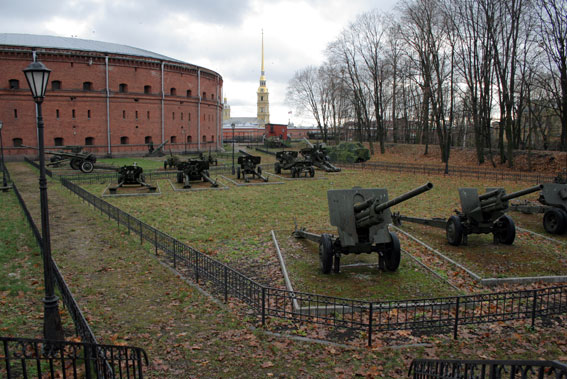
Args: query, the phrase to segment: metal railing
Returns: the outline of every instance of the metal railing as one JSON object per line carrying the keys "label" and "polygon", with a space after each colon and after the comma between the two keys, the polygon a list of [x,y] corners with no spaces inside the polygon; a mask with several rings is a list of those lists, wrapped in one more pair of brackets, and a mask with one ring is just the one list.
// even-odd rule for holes
{"label": "metal railing", "polygon": [[554,361],[510,360],[458,360],[416,359],[412,361],[409,369],[408,376],[417,379],[459,379],[488,378],[492,379],[509,378],[550,378],[563,379],[567,378],[567,365]]}
{"label": "metal railing", "polygon": [[102,345],[89,343],[62,341],[0,337],[0,343],[2,347],[0,351],[0,377],[9,379],[14,378],[113,378],[143,378],[143,364],[148,365],[148,359],[144,350],[139,347],[111,345]]}
{"label": "metal railing", "polygon": [[[470,177],[480,179],[519,181],[536,183],[553,182],[554,175],[544,174],[537,174],[526,172],[511,172],[491,170],[483,170],[465,167],[455,167],[449,166],[448,175],[462,177]],[[337,163],[337,165],[344,168],[392,171],[416,174],[432,175],[445,175],[445,170],[444,166],[420,164],[383,162],[364,162],[360,163]]]}
{"label": "metal railing", "polygon": [[[261,319],[264,325],[267,316],[301,322],[306,322],[366,331],[369,346],[372,342],[372,333],[395,330],[432,330],[444,333],[452,333],[457,338],[459,325],[479,324],[510,320],[529,320],[534,327],[536,318],[557,314],[567,313],[567,286],[562,286],[533,290],[503,292],[442,298],[404,300],[381,302],[372,302],[290,291],[264,286],[232,268],[160,231],[101,199],[65,178],[61,178],[62,185],[121,225],[140,236],[140,243],[146,241],[154,247],[156,255],[159,249],[164,252],[172,266],[192,278],[201,286],[227,301],[228,297],[238,298],[252,308]],[[294,300],[303,305],[299,310],[294,306]]]}

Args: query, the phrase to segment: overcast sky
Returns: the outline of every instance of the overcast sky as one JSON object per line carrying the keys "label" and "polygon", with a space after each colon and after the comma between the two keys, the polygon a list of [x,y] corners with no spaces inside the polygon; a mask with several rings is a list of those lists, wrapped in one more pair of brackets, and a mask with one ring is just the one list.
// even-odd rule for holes
{"label": "overcast sky", "polygon": [[391,11],[397,0],[309,0],[299,1],[270,0],[47,0],[0,0],[0,31],[10,33],[44,34],[96,40],[133,46],[211,69],[222,75],[224,82],[224,96],[228,98],[232,117],[256,117],[256,92],[259,85],[261,62],[261,31],[264,30],[266,84],[270,94],[270,122],[275,123],[287,123],[289,118],[297,125],[311,124],[310,118],[296,113],[288,114],[291,108],[285,104],[285,94],[288,82],[296,71],[309,65],[319,65],[324,61],[323,50],[358,15],[377,7],[385,11]]}

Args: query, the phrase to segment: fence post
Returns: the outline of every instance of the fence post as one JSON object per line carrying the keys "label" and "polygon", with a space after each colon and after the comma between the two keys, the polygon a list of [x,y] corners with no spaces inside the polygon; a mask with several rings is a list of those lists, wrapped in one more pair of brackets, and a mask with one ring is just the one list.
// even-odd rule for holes
{"label": "fence post", "polygon": [[127,220],[127,224],[128,234],[130,234],[130,215],[128,214]]}
{"label": "fence post", "polygon": [[534,329],[535,327],[536,308],[537,304],[537,291],[535,290],[533,290],[533,296],[532,309],[532,313],[531,328]]}
{"label": "fence post", "polygon": [[90,368],[91,360],[90,344],[85,344],[84,346],[84,350],[85,370],[85,377],[88,379],[92,378],[91,367]]}
{"label": "fence post", "polygon": [[369,314],[368,333],[368,347],[371,347],[372,345],[372,331],[373,311],[373,304],[371,301],[369,304]]}
{"label": "fence post", "polygon": [[225,264],[224,269],[224,300],[226,304],[228,300],[228,268]]}
{"label": "fence post", "polygon": [[265,326],[265,288],[266,287],[262,286],[262,326]]}
{"label": "fence post", "polygon": [[195,258],[195,280],[198,285],[199,282],[199,269],[198,254],[195,250],[194,252]]}
{"label": "fence post", "polygon": [[157,236],[157,229],[154,228],[154,239],[155,253],[156,257],[158,255],[158,251]]}
{"label": "fence post", "polygon": [[457,297],[456,300],[455,316],[455,320],[453,336],[455,340],[458,339],[458,334],[457,336],[458,330],[459,313],[460,303],[460,297]]}
{"label": "fence post", "polygon": [[140,222],[140,244],[143,244],[143,225],[141,221]]}

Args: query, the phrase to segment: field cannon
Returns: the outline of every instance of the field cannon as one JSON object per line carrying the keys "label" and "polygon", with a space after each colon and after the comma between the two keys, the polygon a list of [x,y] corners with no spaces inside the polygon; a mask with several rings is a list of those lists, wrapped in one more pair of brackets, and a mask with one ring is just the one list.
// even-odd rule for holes
{"label": "field cannon", "polygon": [[319,243],[319,257],[321,271],[325,274],[330,273],[331,269],[337,274],[340,269],[340,255],[368,253],[376,252],[379,256],[379,268],[395,272],[399,266],[401,258],[400,244],[397,235],[393,232],[389,231],[388,226],[391,221],[390,207],[414,197],[433,188],[433,184],[427,183],[389,201],[387,189],[364,189],[357,187],[352,189],[336,190],[331,190],[327,192],[331,225],[336,226],[339,234],[338,238],[329,234],[315,234],[302,229],[295,229],[293,235],[297,238],[304,238]]}
{"label": "field cannon", "polygon": [[306,178],[308,176],[313,177],[315,174],[315,170],[311,161],[307,159],[298,159],[298,151],[280,151],[276,153],[276,161],[274,165],[274,170],[276,174],[281,174],[281,170],[290,170],[292,178],[299,178],[304,173]]}
{"label": "field cannon", "polygon": [[176,156],[170,151],[170,155],[164,162],[164,170],[167,170],[169,166],[169,168],[176,168],[179,163],[180,163],[180,159]]}
{"label": "field cannon", "polygon": [[109,187],[110,194],[116,194],[117,189],[125,186],[130,186],[137,185],[142,186],[148,188],[149,192],[156,192],[156,187],[149,184],[145,182],[145,177],[143,174],[143,168],[134,163],[133,165],[126,165],[121,167],[117,169],[118,175],[118,184],[113,187]]}
{"label": "field cannon", "polygon": [[515,198],[539,191],[543,186],[539,185],[512,193],[507,194],[503,188],[488,188],[486,193],[479,195],[476,188],[460,188],[459,192],[462,211],[455,210],[456,215],[450,216],[447,220],[439,218],[427,219],[404,216],[397,214],[393,216],[394,225],[401,225],[402,221],[406,221],[445,229],[448,243],[454,246],[468,243],[468,234],[484,234],[493,233],[494,243],[500,243],[510,245],[515,241],[515,225],[511,217],[505,214],[509,208],[508,201]]}
{"label": "field cannon", "polygon": [[[68,162],[71,168],[75,170],[79,170],[85,173],[89,173],[94,170],[96,161],[96,156],[92,153],[85,151],[79,146],[61,147],[69,152],[62,150],[55,152],[45,151],[45,154],[52,155],[49,162],[45,165],[52,167],[59,167]],[[22,145],[22,147],[36,149],[38,148]],[[106,167],[101,167],[102,168],[109,169]]]}
{"label": "field cannon", "polygon": [[237,162],[240,166],[237,169],[237,179],[242,178],[247,184],[250,179],[247,175],[253,177],[251,178],[257,177],[265,182],[268,182],[268,178],[262,175],[262,169],[259,165],[261,161],[261,156],[254,156],[242,150],[238,152],[244,155],[239,156]]}
{"label": "field cannon", "polygon": [[191,181],[200,181],[212,183],[211,184],[212,187],[218,187],[218,183],[210,177],[209,172],[209,164],[208,160],[194,159],[189,159],[188,161],[180,162],[177,166],[177,183],[183,183],[183,188],[191,188]]}
{"label": "field cannon", "polygon": [[301,155],[307,160],[311,161],[314,166],[327,172],[339,172],[342,170],[331,163],[329,158],[327,149],[324,144],[320,143],[313,144],[304,138],[304,140],[309,146],[300,150]]}

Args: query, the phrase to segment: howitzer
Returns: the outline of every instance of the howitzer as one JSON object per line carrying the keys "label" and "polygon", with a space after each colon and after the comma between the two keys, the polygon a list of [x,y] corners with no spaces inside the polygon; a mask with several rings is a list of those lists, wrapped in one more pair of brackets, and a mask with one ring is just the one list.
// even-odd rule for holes
{"label": "howitzer", "polygon": [[150,148],[149,152],[144,156],[148,157],[161,157],[165,155],[164,151],[163,153],[163,148],[169,141],[170,140],[166,140],[163,142],[154,149],[153,148],[153,144],[150,144]]}
{"label": "howitzer", "polygon": [[118,175],[118,184],[113,187],[109,187],[110,194],[115,194],[118,188],[125,186],[139,185],[148,188],[149,192],[156,192],[156,187],[145,182],[145,177],[143,174],[143,169],[135,163],[132,165],[126,165],[121,167],[117,169]]}
{"label": "howitzer", "polygon": [[237,179],[242,178],[247,184],[250,179],[247,175],[251,176],[252,178],[257,177],[265,182],[268,182],[268,178],[262,175],[262,169],[259,165],[261,161],[261,156],[254,156],[242,150],[238,152],[244,155],[238,157],[238,163],[241,167],[237,167]]}
{"label": "howitzer", "polygon": [[176,156],[174,156],[170,149],[170,157],[167,158],[164,162],[164,170],[167,170],[169,166],[169,168],[176,168],[179,163],[180,163],[180,159]]}
{"label": "howitzer", "polygon": [[276,153],[276,161],[274,165],[274,170],[276,174],[281,174],[281,170],[290,170],[292,178],[299,178],[304,173],[306,178],[308,174],[311,178],[315,175],[315,171],[311,161],[307,159],[298,159],[298,151],[280,151]]}
{"label": "howitzer", "polygon": [[321,169],[325,170],[327,172],[339,172],[342,170],[331,163],[329,158],[327,154],[327,149],[324,144],[320,143],[313,144],[305,138],[303,139],[309,146],[300,150],[301,155],[307,160],[311,161],[314,166]]}
{"label": "howitzer", "polygon": [[364,189],[356,187],[352,189],[340,190],[331,190],[327,192],[331,225],[336,226],[339,234],[338,238],[328,234],[319,235],[296,228],[293,235],[297,238],[305,238],[319,243],[319,255],[321,271],[325,274],[329,274],[332,268],[335,272],[339,272],[341,255],[368,253],[376,252],[379,256],[379,268],[394,272],[399,266],[401,258],[400,244],[396,234],[388,230],[388,226],[391,221],[390,207],[414,197],[433,188],[433,184],[427,183],[389,201],[387,189]]}
{"label": "howitzer", "polygon": [[468,234],[482,234],[493,233],[494,243],[500,243],[510,245],[515,241],[515,225],[511,217],[505,214],[509,208],[509,200],[541,190],[542,186],[538,185],[513,193],[507,194],[503,188],[488,188],[485,194],[479,195],[476,188],[460,188],[459,192],[462,211],[455,210],[456,215],[451,216],[446,220],[439,218],[427,219],[404,216],[397,214],[393,215],[394,225],[401,225],[401,221],[406,221],[445,229],[448,243],[455,246],[468,243]]}
{"label": "howitzer", "polygon": [[183,183],[183,188],[191,188],[191,181],[200,181],[212,183],[211,184],[212,187],[218,187],[218,183],[210,177],[208,169],[209,169],[209,163],[207,160],[193,159],[189,159],[188,161],[180,162],[177,166],[177,183]]}
{"label": "howitzer", "polygon": [[[69,162],[71,168],[75,170],[79,170],[85,173],[89,173],[94,170],[96,161],[96,156],[92,153],[85,151],[79,146],[70,146],[68,147],[62,147],[62,149],[67,149],[71,151],[62,151],[62,150],[55,152],[45,151],[45,154],[53,155],[52,156],[46,166],[59,167],[65,163]],[[22,145],[22,147],[38,149],[34,147]],[[99,168],[109,169],[110,168],[101,166]]]}

